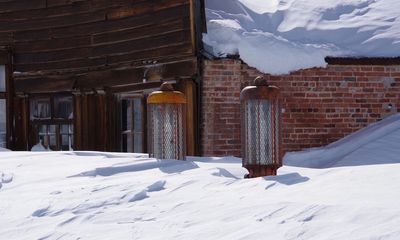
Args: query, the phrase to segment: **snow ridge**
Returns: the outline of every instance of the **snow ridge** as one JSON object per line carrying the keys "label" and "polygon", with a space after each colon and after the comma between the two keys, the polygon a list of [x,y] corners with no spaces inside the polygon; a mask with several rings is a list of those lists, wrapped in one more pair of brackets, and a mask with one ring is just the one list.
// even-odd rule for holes
{"label": "snow ridge", "polygon": [[[337,166],[362,165],[369,164],[400,163],[400,149],[395,149],[396,141],[400,140],[400,114],[396,114],[358,131],[325,147],[311,149],[301,152],[286,153],[284,160],[284,164],[290,166],[317,168],[325,168]],[[386,159],[377,158],[377,155],[386,156]],[[371,151],[371,147],[375,149],[375,151]],[[393,154],[388,155],[390,152]]]}

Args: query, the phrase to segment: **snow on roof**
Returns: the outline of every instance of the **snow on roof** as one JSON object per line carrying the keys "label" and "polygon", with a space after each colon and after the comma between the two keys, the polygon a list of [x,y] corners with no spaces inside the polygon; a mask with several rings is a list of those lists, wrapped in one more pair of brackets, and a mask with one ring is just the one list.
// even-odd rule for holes
{"label": "snow on roof", "polygon": [[206,0],[206,9],[208,33],[203,36],[204,43],[212,48],[212,53],[216,56],[234,55],[238,53],[243,61],[263,72],[274,74],[285,74],[291,71],[318,66],[322,67],[326,65],[324,58],[328,56],[384,57],[391,57],[400,56],[400,5],[400,1],[396,0],[291,0]]}

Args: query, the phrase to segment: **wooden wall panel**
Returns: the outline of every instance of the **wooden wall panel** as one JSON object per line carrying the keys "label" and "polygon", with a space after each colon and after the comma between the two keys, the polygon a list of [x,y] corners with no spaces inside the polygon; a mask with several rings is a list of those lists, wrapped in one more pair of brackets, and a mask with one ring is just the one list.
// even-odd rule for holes
{"label": "wooden wall panel", "polygon": [[109,151],[114,150],[113,145],[108,143],[108,141],[113,141],[113,137],[109,135],[110,129],[115,129],[115,116],[113,116],[114,112],[109,112],[110,108],[108,106],[106,93],[89,93],[87,94],[83,93],[81,94],[75,94],[74,98],[75,108],[74,114],[75,146],[75,150]]}
{"label": "wooden wall panel", "polygon": [[14,70],[22,73],[15,78],[37,75],[50,75],[55,72],[60,75],[64,72],[85,72],[100,69],[105,69],[123,67],[138,67],[146,65],[146,61],[155,60],[162,62],[166,59],[182,60],[195,57],[195,50],[193,46],[193,20],[190,0],[110,0],[12,0],[5,2],[0,2],[0,44],[13,46],[14,50]]}
{"label": "wooden wall panel", "polygon": [[31,150],[28,147],[29,125],[29,110],[28,103],[29,105],[28,98],[26,97],[15,97],[14,112],[15,116],[14,135],[14,143],[13,150]]}

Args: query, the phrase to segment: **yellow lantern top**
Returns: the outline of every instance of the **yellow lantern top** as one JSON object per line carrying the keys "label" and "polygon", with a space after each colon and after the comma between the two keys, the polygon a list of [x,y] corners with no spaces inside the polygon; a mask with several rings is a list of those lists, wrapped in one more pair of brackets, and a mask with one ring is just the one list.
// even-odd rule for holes
{"label": "yellow lantern top", "polygon": [[185,95],[182,92],[178,91],[174,91],[174,89],[171,83],[166,83],[162,84],[159,91],[152,92],[148,97],[147,99],[147,103],[150,104],[185,104],[187,103]]}

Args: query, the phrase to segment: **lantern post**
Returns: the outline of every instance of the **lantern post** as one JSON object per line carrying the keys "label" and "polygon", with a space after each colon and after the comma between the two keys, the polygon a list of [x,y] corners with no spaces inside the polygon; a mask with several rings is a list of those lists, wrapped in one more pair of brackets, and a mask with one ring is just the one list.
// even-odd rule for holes
{"label": "lantern post", "polygon": [[159,91],[156,91],[150,94],[147,99],[148,113],[148,149],[150,157],[153,157],[159,159],[167,159],[186,160],[186,98],[182,92],[175,91],[171,83],[163,83]]}
{"label": "lantern post", "polygon": [[277,174],[277,169],[282,166],[281,133],[281,114],[280,93],[279,88],[268,84],[266,80],[261,77],[257,77],[254,81],[254,84],[243,89],[240,96],[241,104],[241,128],[243,166],[250,172],[246,177],[251,178]]}

